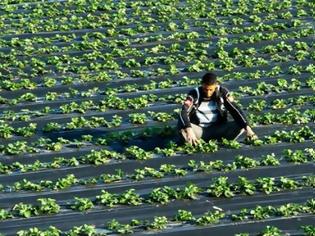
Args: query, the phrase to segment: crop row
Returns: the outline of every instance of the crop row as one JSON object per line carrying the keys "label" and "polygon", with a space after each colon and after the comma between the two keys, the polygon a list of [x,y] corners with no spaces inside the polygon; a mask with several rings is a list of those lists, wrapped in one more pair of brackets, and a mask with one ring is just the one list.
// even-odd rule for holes
{"label": "crop row", "polygon": [[[53,76],[45,76],[42,82],[39,84],[29,79],[23,79],[19,80],[11,78],[1,82],[1,88],[12,91],[24,89],[29,90],[34,90],[39,86],[51,88],[61,84],[65,84],[78,83],[78,81],[111,81],[111,75],[106,72],[101,72],[94,75],[84,75],[79,78],[66,76],[60,83]],[[175,75],[180,72],[176,65],[176,63],[182,59],[187,61],[192,61],[193,57],[187,60],[187,55],[183,54],[174,55],[170,55],[169,52],[175,51],[174,50],[168,51],[168,55],[164,56],[159,56],[153,57],[149,56],[144,59],[141,59],[141,63],[135,58],[124,59],[124,66],[131,68],[135,66],[139,68],[142,66],[152,66],[157,63],[168,65],[171,75]],[[253,56],[257,53],[255,48],[250,48],[244,51],[234,47],[232,54],[236,54],[230,58],[225,49],[220,48],[216,54],[218,54],[219,60],[229,60],[234,57],[234,61],[242,64],[246,67],[251,67],[255,66],[256,60]],[[204,55],[209,53],[206,49],[208,44],[204,43],[198,44],[191,42],[189,42],[185,51],[191,51],[189,57],[196,53],[196,51]],[[308,52],[309,46],[304,42],[295,42],[295,43],[299,49],[296,53],[300,61],[305,59],[311,54]],[[64,64],[73,66],[73,60],[78,62],[82,59],[63,55],[61,60],[64,62],[58,61],[58,57],[54,56],[53,59],[58,66],[65,68]],[[93,52],[94,56],[84,55],[93,63],[99,63],[95,56],[98,55],[102,56],[102,59],[108,61],[105,63],[113,62],[111,66],[115,67],[114,71],[118,71],[119,64],[113,65],[114,61],[110,58],[106,58],[103,53],[99,52],[100,53]],[[273,50],[269,47],[275,47],[275,50],[281,50],[283,55],[283,50],[292,50],[292,46],[287,45],[283,41],[275,46],[269,45],[262,49],[263,52],[268,49],[268,51]],[[280,56],[276,51],[273,56],[274,61],[288,61],[289,59],[288,55]],[[203,66],[199,64],[203,59],[198,63],[199,58],[195,64],[188,67],[187,70],[191,72],[195,71],[199,71],[198,67]],[[35,59],[33,57],[31,62],[26,62],[25,59],[22,59],[26,64],[35,63]],[[128,77],[127,73],[121,72],[121,77],[124,78]],[[166,69],[158,68],[155,70],[159,73]],[[15,58],[12,58],[14,64],[19,64]],[[36,64],[41,64],[44,66],[43,62],[37,60]],[[215,63],[211,63],[211,67],[216,66]],[[264,58],[257,58],[263,62]],[[141,70],[133,70],[138,72],[139,74]],[[102,68],[107,65],[103,65],[99,67]],[[49,58],[47,62],[51,61]],[[175,50],[178,51],[178,47]]]}
{"label": "crop row", "polygon": [[[11,64],[17,66],[24,67],[22,61],[26,60],[25,56],[31,56],[37,60],[31,60],[32,64],[40,64],[40,60],[42,54],[36,55],[31,55],[32,51],[36,49],[36,52],[49,53],[51,56],[47,59],[42,57],[43,62],[46,62],[52,65],[57,65],[72,61],[76,63],[81,60],[91,60],[95,61],[99,60],[120,58],[129,59],[133,57],[137,58],[147,56],[145,60],[140,60],[141,64],[146,65],[150,65],[157,62],[168,63],[176,58],[174,53],[184,52],[201,53],[207,49],[221,48],[223,41],[228,41],[228,45],[225,49],[231,52],[230,45],[231,43],[238,47],[242,47],[241,43],[251,43],[246,46],[261,50],[261,47],[266,48],[260,52],[276,54],[281,52],[278,46],[274,46],[277,42],[281,49],[287,43],[289,43],[287,50],[293,51],[291,45],[295,45],[291,38],[302,41],[296,45],[298,50],[302,50],[301,46],[307,46],[306,42],[309,36],[313,35],[313,29],[305,27],[301,29],[297,28],[294,32],[283,33],[279,36],[277,32],[269,33],[265,33],[259,32],[255,34],[242,36],[230,39],[226,37],[215,39],[211,42],[207,42],[205,38],[201,38],[199,33],[194,31],[185,33],[175,33],[168,36],[162,35],[157,39],[156,45],[152,45],[152,41],[148,45],[142,44],[149,38],[145,37],[137,38],[138,41],[143,40],[141,47],[132,43],[133,39],[128,39],[108,41],[100,41],[97,45],[93,44],[93,34],[88,34],[84,37],[86,41],[79,43],[73,43],[71,47],[61,47],[53,46],[49,47],[46,45],[39,48],[34,48],[27,43],[28,47],[21,49],[21,53],[15,52],[15,49],[8,53],[1,52],[1,54],[6,60],[7,66]],[[272,40],[270,45],[266,47],[253,44],[265,40]],[[129,67],[135,66],[137,64],[126,61],[125,65]],[[16,42],[21,43],[20,39],[14,39]],[[71,59],[70,55],[78,57]],[[21,55],[22,51],[25,55]],[[169,53],[174,54],[173,57]],[[14,62],[18,59],[18,62]]]}
{"label": "crop row", "polygon": [[[270,109],[275,110],[298,106],[306,106],[314,103],[314,95],[301,95],[297,96],[286,98],[288,99],[277,98],[269,102],[264,99],[253,99],[251,103],[250,101],[247,106],[243,106],[242,102],[238,102],[238,104],[243,110],[247,110],[251,113],[252,112],[260,112],[266,109]],[[30,112],[25,111],[21,113],[7,110],[8,111],[4,111],[0,119],[2,124],[5,125],[5,122],[23,121],[29,121],[33,118],[38,117],[43,117],[50,114],[51,110],[47,108],[46,111],[48,113],[44,113],[44,110],[40,111],[28,111]],[[175,96],[179,98],[174,98],[173,103],[181,103],[186,95],[184,94],[179,95]],[[78,108],[80,103],[77,103],[77,112],[87,112],[86,108],[82,106],[86,103],[81,103],[82,107]],[[131,123],[136,123],[134,118],[130,117]],[[171,98],[164,101],[165,102],[171,103]],[[135,115],[140,113],[134,112],[132,116],[137,116]],[[74,108],[70,110],[74,111]],[[47,126],[49,123],[47,121]]]}
{"label": "crop row", "polygon": [[[131,3],[126,1],[116,2],[110,2],[103,6],[100,1],[96,0],[90,1],[81,1],[81,3],[60,1],[44,3],[34,0],[35,1],[19,0],[5,0],[1,8],[2,12],[1,16],[11,19],[20,19],[27,16],[37,18],[50,17],[54,16],[57,17],[61,17],[68,13],[69,14],[79,14],[84,12],[96,14],[100,11],[108,13],[126,12],[130,15],[141,14],[147,15],[154,12],[157,7],[169,7],[179,3],[167,2],[160,2],[148,1],[144,3],[140,1],[135,1]],[[254,7],[255,9],[254,13],[263,12],[277,12],[283,9],[289,9],[296,6],[301,7],[306,7],[310,5],[307,1],[299,1],[292,5],[292,3],[288,2],[284,3],[275,1],[273,6],[265,6],[264,4],[254,3],[250,1],[243,1],[237,4],[239,6],[238,10],[245,15],[245,11],[251,10],[245,7],[247,6]],[[222,7],[230,8],[233,6],[228,1],[212,3],[211,6],[215,9]],[[206,2],[196,2],[202,5]],[[220,13],[227,14],[226,10]],[[190,3],[185,3],[191,5],[195,2]]]}
{"label": "crop row", "polygon": [[[273,226],[266,226],[264,230],[260,231],[262,232],[254,235],[265,236],[271,236],[269,235],[276,236],[280,236],[285,234],[285,231],[283,231],[277,227]],[[303,235],[310,236],[314,236],[315,231],[315,227],[312,225],[301,225],[300,228],[302,230],[301,234],[303,231]],[[238,233],[240,234],[235,234],[235,236],[248,236],[253,234],[245,233]]]}
{"label": "crop row", "polygon": [[[310,54],[304,51],[312,46],[312,42],[308,42],[310,38],[303,35],[300,42],[297,37],[295,41],[289,38],[278,42],[270,42],[271,45],[257,47],[249,45],[247,49],[239,48],[238,42],[234,42],[225,37],[226,38],[220,38],[216,43],[203,41],[200,42],[193,39],[187,42],[183,42],[182,44],[176,43],[168,45],[163,45],[159,44],[154,46],[137,49],[138,48],[126,48],[125,50],[131,54],[117,55],[111,53],[119,48],[113,48],[107,51],[96,49],[93,52],[82,55],[69,55],[63,54],[59,56],[57,55],[46,56],[43,58],[33,56],[30,61],[27,61],[30,56],[20,57],[13,53],[4,55],[7,60],[5,66],[17,66],[22,69],[26,65],[31,63],[32,66],[42,65],[42,67],[46,65],[60,66],[66,66],[69,64],[77,64],[97,62],[101,62],[107,60],[114,60],[116,56],[120,56],[116,59],[121,59],[122,56],[124,60],[120,65],[130,68],[134,68],[143,66],[152,65],[157,63],[168,64],[171,62],[176,62],[176,56],[193,56],[199,54],[208,54],[221,57],[228,53],[236,60],[243,61],[245,57],[241,54],[246,54],[254,56],[261,54],[269,54],[275,56],[282,52],[292,52],[296,51],[296,59],[301,60],[306,56]],[[233,49],[228,49],[231,47],[226,44],[229,43],[233,43],[234,45]],[[104,48],[102,44],[100,48]]]}
{"label": "crop row", "polygon": [[[81,74],[81,78],[77,78],[75,79],[70,76],[66,76],[64,80],[60,81],[63,83],[67,83],[68,84],[78,80],[82,82],[87,81],[94,81],[101,80],[106,81],[111,80],[111,75],[103,72],[98,75],[91,75]],[[3,86],[8,89],[13,90],[24,88],[29,89],[33,89],[35,85],[31,85],[28,79],[23,79],[19,82],[14,82],[10,80],[13,80],[12,74],[9,80],[5,80]],[[153,63],[160,62],[168,64],[174,62],[174,57],[170,55],[171,56],[153,57],[147,57],[148,60],[144,60],[144,65],[150,65]],[[157,45],[155,50],[159,50],[156,53],[161,50],[165,49],[168,53],[173,51],[176,52],[181,44],[175,43],[169,49],[161,45]],[[47,82],[45,81],[42,82],[41,86],[54,86],[53,78],[47,77]],[[102,52],[97,53],[96,51],[91,53],[91,57],[87,52],[86,57],[89,58],[94,58],[98,55],[104,57]],[[9,56],[3,53],[3,57],[7,59],[6,62],[12,61],[15,63],[16,59],[15,57]],[[118,72],[115,76],[119,78],[126,78],[126,74],[122,72]],[[191,50],[198,44],[191,42],[187,44]],[[137,53],[133,56],[139,55],[139,52],[135,51],[136,49],[134,48],[128,51]],[[111,55],[115,55],[115,50],[114,50],[107,56]],[[125,49],[125,54],[119,56],[127,56]],[[223,44],[218,41],[218,44]],[[67,60],[64,57],[62,60]],[[201,48],[197,50],[202,50],[202,46]],[[19,78],[14,78],[15,80]],[[308,36],[304,35],[303,37]],[[203,44],[206,45],[208,44]],[[281,44],[280,45],[282,48]],[[133,55],[128,55],[131,56]]]}
{"label": "crop row", "polygon": [[[37,153],[44,150],[54,151],[57,152],[62,150],[64,146],[71,144],[76,146],[81,147],[92,141],[93,137],[90,135],[84,135],[81,141],[76,139],[72,141],[59,137],[56,142],[52,141],[51,139],[42,137],[36,141],[31,143],[24,141],[17,141],[9,143],[5,145],[0,144],[0,153],[8,155],[13,155],[31,153]],[[303,128],[288,131],[282,130],[281,131],[277,130],[272,134],[264,137],[260,140],[256,140],[251,144],[255,145],[272,144],[282,142],[302,142],[306,140],[313,140],[315,135],[311,128],[307,126],[301,127]],[[124,133],[105,138],[98,138],[95,142],[99,145],[106,145],[113,140],[117,141],[121,140],[125,142],[128,140],[133,139],[135,135],[131,132]],[[185,146],[188,147],[184,149],[186,153],[199,151],[206,150],[210,147],[211,151],[213,148],[213,144],[212,142],[206,145],[201,144],[196,147]],[[176,128],[171,128],[167,130],[162,128],[162,130],[155,130],[151,135],[157,132],[163,136],[174,137],[174,132],[176,132]],[[241,146],[236,140],[230,141],[226,140],[222,143],[227,147],[234,148],[240,148]],[[133,156],[137,159],[146,159],[151,157],[151,155],[144,155],[137,151]],[[147,134],[144,135],[147,137]]]}
{"label": "crop row", "polygon": [[[193,1],[190,3],[186,3],[184,7],[176,4],[164,4],[158,3],[152,8],[142,9],[138,7],[139,2],[135,3],[136,8],[132,16],[126,12],[125,3],[116,4],[123,8],[118,10],[115,17],[110,18],[110,13],[106,12],[100,12],[100,14],[94,14],[76,15],[59,17],[44,18],[43,6],[39,5],[40,7],[38,10],[41,14],[35,11],[31,17],[23,17],[20,21],[16,20],[9,25],[2,22],[2,26],[5,34],[21,34],[30,32],[35,33],[42,31],[68,31],[78,29],[93,29],[103,27],[110,29],[107,32],[109,36],[115,35],[119,33],[131,36],[137,33],[133,28],[138,27],[138,31],[143,32],[143,27],[141,27],[143,23],[170,22],[168,29],[174,30],[179,27],[172,21],[176,21],[176,19],[199,18],[213,19],[217,20],[216,17],[227,15],[235,11],[229,6],[223,7],[216,3],[205,4],[204,2]],[[280,5],[277,6],[268,4],[270,13],[269,17],[279,14],[282,19],[289,19],[293,18],[293,14],[297,17],[308,15],[308,8],[301,7],[294,12],[285,11],[286,8],[293,7],[292,5]],[[257,14],[259,12],[254,12],[243,3],[238,10],[240,15]],[[264,17],[254,15],[257,17],[248,17],[251,22],[261,22]],[[69,15],[69,9],[62,8],[57,11],[61,13],[64,11]],[[256,8],[265,8],[260,4],[249,4]],[[124,25],[130,26],[124,31],[118,31]],[[47,10],[53,14],[54,10],[50,5]],[[96,4],[93,9],[94,11],[103,4]],[[207,5],[210,5],[211,13],[206,11]],[[243,22],[237,20],[232,22],[237,25]],[[272,7],[279,8],[276,12]],[[87,10],[92,10],[89,6]],[[85,12],[85,8],[80,11]],[[34,28],[36,23],[37,28]],[[246,2],[248,4],[253,2]],[[10,8],[13,6],[6,6]],[[108,5],[106,4],[105,10]],[[12,17],[14,14],[10,14]]]}
{"label": "crop row", "polygon": [[[236,156],[233,161],[227,164],[221,160],[211,161],[207,163],[203,161],[197,162],[193,160],[188,161],[185,166],[179,166],[167,164],[163,164],[157,169],[149,167],[145,167],[140,169],[135,169],[133,173],[126,174],[120,169],[116,169],[114,174],[102,174],[99,176],[94,176],[87,179],[78,179],[72,173],[55,181],[44,179],[38,182],[34,182],[24,179],[14,183],[10,186],[0,186],[1,191],[37,191],[58,190],[80,185],[88,185],[106,183],[111,183],[124,180],[134,180],[139,181],[148,178],[155,178],[160,179],[169,176],[183,176],[197,172],[204,172],[208,173],[217,172],[228,172],[244,168],[249,169],[256,168],[260,166],[276,166],[280,165],[280,161],[284,160],[290,163],[300,164],[315,161],[315,150],[311,148],[306,148],[304,151],[300,150],[293,151],[288,148],[283,151],[284,155],[280,158],[275,157],[274,153],[262,156],[260,161],[240,155]],[[24,173],[28,168],[33,171],[45,168],[58,168],[59,165],[65,165],[76,166],[92,162],[88,158],[94,157],[91,155],[87,155],[87,159],[78,160],[75,157],[67,160],[60,158],[47,165],[43,163],[37,162],[32,165],[25,166],[14,162],[11,166],[1,166],[1,172],[8,173],[10,168],[13,169],[20,168]],[[92,164],[98,165],[103,162],[98,162],[94,159]],[[156,148],[159,152],[164,151],[159,148]],[[127,149],[127,153],[133,149]],[[92,154],[96,155],[97,151]]]}
{"label": "crop row", "polygon": [[[222,197],[231,198],[235,196],[244,194],[248,195],[252,195],[260,193],[269,194],[281,191],[290,190],[294,190],[306,188],[315,188],[315,176],[303,176],[303,178],[299,179],[284,177],[277,178],[271,177],[260,177],[254,180],[250,180],[240,175],[235,183],[231,183],[228,181],[228,177],[220,176],[220,177],[212,179],[208,188],[202,188],[194,184],[188,184],[184,187],[175,187],[165,186],[152,189],[149,193],[142,195],[136,193],[135,189],[129,189],[120,194],[116,193],[111,193],[105,190],[102,190],[100,195],[97,195],[94,199],[75,197],[71,200],[69,200],[66,209],[85,212],[95,207],[95,205],[105,206],[112,208],[121,205],[125,205],[136,206],[144,204],[168,204],[172,201],[176,200],[187,199],[195,200],[204,195],[217,198]],[[14,217],[23,217],[27,218],[38,215],[57,214],[60,212],[61,208],[55,200],[50,198],[38,199],[41,205],[49,209],[49,212],[38,212],[37,207],[31,204],[26,204],[21,202],[16,204],[9,210],[2,209],[0,215],[5,216],[1,218],[3,220]]]}
{"label": "crop row", "polygon": [[[176,108],[173,113],[148,111],[147,113],[135,113],[129,114],[128,119],[124,119],[118,115],[114,115],[111,120],[107,120],[103,117],[93,116],[87,119],[81,116],[71,118],[69,122],[63,124],[56,122],[50,122],[45,125],[42,130],[46,133],[60,131],[75,130],[85,128],[97,128],[101,127],[110,128],[114,128],[124,126],[130,124],[134,124],[138,126],[149,124],[154,121],[157,122],[168,123],[177,118],[178,108]],[[265,112],[262,114],[249,114],[248,119],[251,124],[255,126],[258,124],[264,125],[277,123],[282,124],[306,124],[315,121],[315,113],[314,109],[308,109],[302,110],[295,108],[283,109],[282,114],[271,112]],[[31,123],[26,126],[23,126],[16,129],[6,123],[2,123],[0,126],[0,138],[10,139],[14,136],[32,137],[38,130],[36,131],[37,123]]]}
{"label": "crop row", "polygon": [[275,109],[273,110],[281,109],[294,106],[302,106],[308,104],[314,104],[315,100],[315,96],[311,95],[311,96],[300,95],[302,96],[289,97],[288,99],[274,99],[273,101],[268,103],[265,99],[255,99],[247,105],[249,106],[241,109],[248,109],[249,111],[256,112],[260,112],[266,109]]}
{"label": "crop row", "polygon": [[[193,43],[188,44],[191,49],[187,52],[166,56],[162,56],[162,61],[168,57],[167,63],[161,64],[153,64],[160,61],[155,59],[152,65],[143,65],[134,58],[119,60],[117,61],[111,58],[104,57],[100,60],[95,60],[93,56],[90,62],[82,62],[75,57],[63,56],[63,62],[56,61],[56,65],[50,65],[46,62],[33,58],[29,62],[24,59],[18,61],[15,57],[14,61],[15,65],[13,65],[9,62],[3,64],[2,67],[7,70],[9,70],[12,75],[22,73],[28,73],[32,75],[40,75],[52,73],[79,73],[100,72],[106,70],[110,74],[122,74],[124,78],[135,77],[147,77],[158,76],[175,75],[181,72],[198,72],[204,70],[213,70],[213,69],[230,71],[241,66],[242,67],[253,68],[251,67],[268,65],[268,61],[277,62],[283,62],[293,60],[300,61],[308,59],[313,59],[314,53],[310,50],[301,49],[294,52],[285,46],[281,53],[271,52],[256,53],[251,50],[253,54],[245,55],[239,52],[235,55],[230,55],[224,48],[225,42],[220,39],[223,44],[219,49],[216,58],[209,62],[209,57],[215,57],[214,50],[211,53],[207,50],[208,44],[203,43],[201,47]],[[141,61],[145,61],[147,57],[141,56]],[[158,51],[165,46],[158,45]],[[70,61],[75,59],[75,62]],[[53,58],[59,58],[55,56]]]}
{"label": "crop row", "polygon": [[[280,217],[298,216],[304,214],[315,214],[315,203],[313,198],[302,204],[287,203],[279,206],[261,206],[259,205],[252,209],[242,209],[239,211],[232,214],[225,211],[219,208],[205,212],[201,215],[196,216],[190,211],[180,209],[173,217],[157,216],[151,221],[147,220],[143,221],[137,219],[133,219],[127,224],[121,223],[115,219],[105,223],[104,225],[109,232],[121,234],[129,234],[145,230],[149,230],[154,232],[164,230],[171,227],[174,223],[178,226],[188,225],[195,226],[202,226],[220,224],[222,220],[237,221],[245,222],[254,220],[258,221]],[[50,227],[49,229],[41,231],[39,228],[33,228],[26,230],[21,230],[16,234],[20,236],[41,235],[45,236],[50,235],[54,235],[58,236],[63,232],[55,227]],[[66,235],[73,236],[82,234],[87,235],[103,235],[99,233],[94,225],[83,225],[81,226],[77,226],[68,231]],[[261,235],[266,236],[272,235],[275,236],[281,235],[280,230],[275,227],[266,227],[266,228]],[[309,225],[301,227],[307,235],[313,236],[314,227]],[[244,236],[249,234],[239,234],[236,236]]]}
{"label": "crop row", "polygon": [[[130,98],[119,97],[119,95],[115,89],[109,89],[105,92],[108,96],[102,97],[97,102],[91,99],[82,101],[81,103],[75,101],[69,102],[66,101],[70,98],[83,97],[89,96],[91,97],[95,96],[93,92],[84,94],[79,92],[78,90],[73,90],[71,95],[68,93],[64,93],[61,100],[57,100],[66,102],[53,110],[47,105],[42,111],[32,112],[38,116],[42,116],[48,113],[75,113],[73,112],[84,113],[90,110],[94,110],[102,112],[105,112],[110,109],[124,110],[131,109],[138,109],[148,107],[155,103],[162,102],[173,103],[181,103],[187,94],[164,95],[148,94],[137,95],[136,93]],[[303,82],[296,79],[292,79],[288,81],[284,79],[277,79],[274,83],[258,82],[255,87],[243,86],[239,86],[239,91],[233,91],[233,95],[237,98],[248,96],[265,95],[272,92],[272,93],[279,94],[285,91],[298,91],[302,88],[310,88],[314,89],[314,76],[309,77],[311,78],[303,79]],[[29,102],[35,102],[35,104],[42,99],[31,93],[25,93],[18,98],[8,99],[0,98],[0,103],[8,103],[12,105],[15,104]],[[56,92],[50,93],[46,93],[46,99],[51,100],[57,99],[58,94]],[[166,81],[162,84],[165,89],[174,86],[172,81]],[[19,119],[26,121],[30,118],[30,115],[19,115]],[[14,116],[14,113],[7,111],[5,116]],[[148,87],[147,89],[158,91],[156,87]]]}

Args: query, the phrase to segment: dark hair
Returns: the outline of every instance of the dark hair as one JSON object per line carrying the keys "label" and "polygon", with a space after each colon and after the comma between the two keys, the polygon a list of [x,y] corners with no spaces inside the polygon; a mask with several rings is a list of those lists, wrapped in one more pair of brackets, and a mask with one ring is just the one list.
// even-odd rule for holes
{"label": "dark hair", "polygon": [[204,76],[203,74],[202,80],[202,84],[212,85],[216,83],[217,82],[217,78],[216,74],[212,73],[213,72],[210,72],[206,73]]}

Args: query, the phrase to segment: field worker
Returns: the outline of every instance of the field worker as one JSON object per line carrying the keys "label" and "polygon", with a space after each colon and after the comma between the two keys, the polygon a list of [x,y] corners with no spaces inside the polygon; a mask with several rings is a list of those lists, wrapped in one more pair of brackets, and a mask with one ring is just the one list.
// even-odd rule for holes
{"label": "field worker", "polygon": [[[198,143],[200,138],[206,141],[213,139],[220,140],[222,137],[230,140],[238,138],[245,131],[247,139],[254,140],[258,138],[249,125],[247,120],[244,114],[241,110],[235,103],[233,98],[228,89],[220,85],[220,84],[217,80],[217,76],[213,73],[207,73],[202,77],[201,86],[197,87],[189,92],[183,104],[182,109],[179,115],[177,128],[179,132],[180,142],[187,142],[193,145]],[[230,113],[234,120],[229,122],[227,118],[228,112]]]}

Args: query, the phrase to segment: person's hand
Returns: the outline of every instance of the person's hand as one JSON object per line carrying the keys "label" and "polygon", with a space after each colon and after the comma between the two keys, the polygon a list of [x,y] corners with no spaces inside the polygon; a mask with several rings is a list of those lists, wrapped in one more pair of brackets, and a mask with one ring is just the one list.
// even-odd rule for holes
{"label": "person's hand", "polygon": [[257,140],[258,138],[258,137],[251,128],[252,127],[247,126],[245,130],[247,138],[249,141]]}
{"label": "person's hand", "polygon": [[190,143],[192,145],[196,145],[200,142],[199,141],[195,135],[195,133],[194,133],[192,128],[191,127],[187,127],[189,128],[186,128],[187,138],[188,143]]}

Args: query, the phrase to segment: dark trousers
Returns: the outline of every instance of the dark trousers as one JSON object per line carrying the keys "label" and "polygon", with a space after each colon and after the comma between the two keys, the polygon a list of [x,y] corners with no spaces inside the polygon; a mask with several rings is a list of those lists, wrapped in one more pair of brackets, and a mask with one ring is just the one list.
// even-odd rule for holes
{"label": "dark trousers", "polygon": [[[238,138],[244,131],[235,121],[226,121],[228,122],[217,124],[213,124],[207,127],[201,127],[197,125],[193,124],[191,124],[193,132],[198,139],[202,139],[207,142],[211,139],[222,140],[220,139],[225,138],[231,140]],[[184,129],[180,129],[178,125],[178,131],[180,143],[184,143],[187,139],[187,135]]]}

